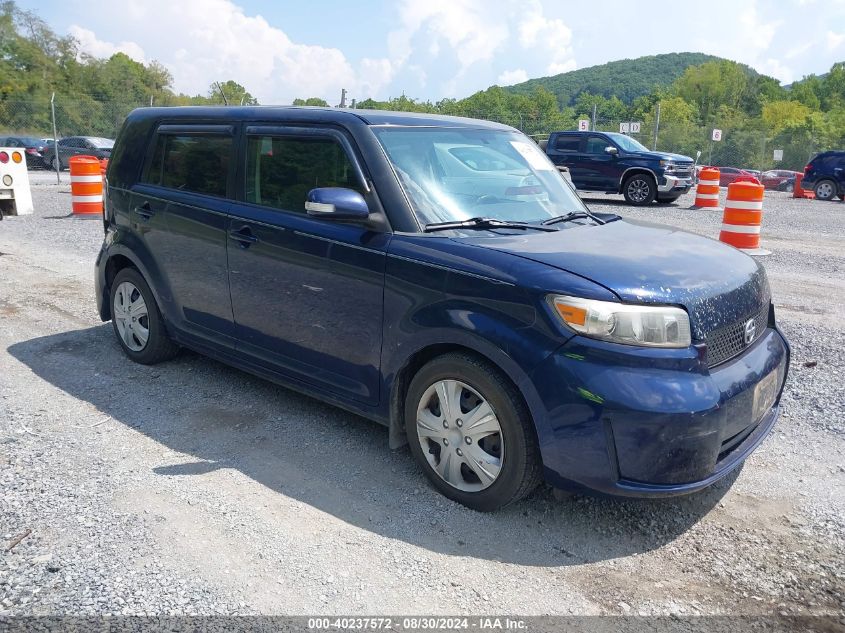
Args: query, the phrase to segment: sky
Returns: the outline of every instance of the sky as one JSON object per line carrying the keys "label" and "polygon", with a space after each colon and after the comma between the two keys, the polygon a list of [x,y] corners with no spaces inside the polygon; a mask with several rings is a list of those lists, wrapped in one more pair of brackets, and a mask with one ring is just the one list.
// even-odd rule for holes
{"label": "sky", "polygon": [[319,0],[312,2],[243,0],[18,0],[18,5],[41,16],[57,33],[74,35],[85,52],[103,58],[120,51],[141,62],[158,61],[172,72],[176,92],[204,95],[213,81],[235,79],[264,104],[287,104],[297,97],[321,97],[336,106],[345,87],[350,99],[408,97],[435,101],[445,97],[461,98],[494,84],[504,85],[622,59],[662,53],[692,51],[713,54],[742,62],[787,84],[806,75],[825,73],[835,61],[845,61],[845,0],[725,0],[666,2],[611,0],[573,1],[563,0]]}

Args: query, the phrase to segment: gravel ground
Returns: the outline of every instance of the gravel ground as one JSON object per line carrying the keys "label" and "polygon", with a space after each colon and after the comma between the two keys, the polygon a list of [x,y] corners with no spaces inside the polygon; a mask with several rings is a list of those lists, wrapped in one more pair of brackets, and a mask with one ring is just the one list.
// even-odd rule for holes
{"label": "gravel ground", "polygon": [[[679,499],[643,502],[576,497],[559,501],[548,488],[499,513],[484,516],[447,501],[426,484],[406,449],[389,452],[385,428],[191,353],[153,368],[133,364],[122,355],[107,324],[95,317],[91,268],[103,234],[100,222],[69,218],[69,188],[47,173],[32,176],[36,214],[0,222],[0,567],[0,616],[64,614],[567,614],[841,614],[845,613],[845,390],[842,376],[845,371],[845,204],[790,199],[786,194],[766,194],[763,245],[773,253],[765,258],[780,322],[792,344],[793,358],[781,419],[774,433],[734,477],[702,493]],[[691,195],[673,205],[634,209],[620,205],[617,196],[589,198],[592,208],[717,236],[720,214],[690,210]]]}

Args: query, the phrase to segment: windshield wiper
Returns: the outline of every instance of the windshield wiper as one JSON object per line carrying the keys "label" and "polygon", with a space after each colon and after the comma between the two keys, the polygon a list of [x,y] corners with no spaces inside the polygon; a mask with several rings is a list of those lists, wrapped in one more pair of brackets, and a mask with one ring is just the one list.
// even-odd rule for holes
{"label": "windshield wiper", "polygon": [[541,224],[546,226],[559,223],[567,222],[579,219],[591,219],[599,225],[603,225],[607,223],[607,221],[588,211],[584,211],[580,212],[571,212],[563,215],[557,216],[544,220]]}
{"label": "windshield wiper", "polygon": [[496,228],[509,228],[526,230],[530,229],[544,231],[556,231],[559,229],[541,225],[510,221],[481,217],[476,217],[465,220],[425,224],[424,232],[429,232],[454,229],[467,228],[477,228],[481,229]]}

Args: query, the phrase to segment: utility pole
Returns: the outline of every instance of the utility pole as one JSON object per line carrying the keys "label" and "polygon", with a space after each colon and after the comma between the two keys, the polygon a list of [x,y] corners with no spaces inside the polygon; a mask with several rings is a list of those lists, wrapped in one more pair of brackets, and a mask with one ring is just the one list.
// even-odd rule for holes
{"label": "utility pole", "polygon": [[228,106],[229,105],[228,100],[219,82],[215,82],[216,85],[223,99],[224,103],[224,105]]}
{"label": "utility pole", "polygon": [[658,101],[656,105],[655,121],[653,139],[653,151],[657,151],[658,135],[660,120],[660,102]]}
{"label": "utility pole", "polygon": [[592,119],[592,128],[591,126],[592,131],[595,131],[596,127],[597,113],[597,104],[593,104]]}
{"label": "utility pole", "polygon": [[60,161],[58,149],[58,138],[56,125],[55,108],[54,104],[55,92],[53,92],[51,96],[51,105],[52,123],[53,131],[54,153],[57,180],[57,184],[61,184],[60,175]]}
{"label": "utility pole", "polygon": [[344,87],[341,92],[341,97],[340,104],[337,106],[340,108],[345,108],[346,106],[346,99],[347,91]]}

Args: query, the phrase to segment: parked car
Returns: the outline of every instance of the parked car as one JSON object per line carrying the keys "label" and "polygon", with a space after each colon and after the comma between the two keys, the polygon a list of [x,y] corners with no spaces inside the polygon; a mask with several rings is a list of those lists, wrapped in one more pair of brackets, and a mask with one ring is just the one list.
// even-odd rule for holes
{"label": "parked car", "polygon": [[0,147],[10,147],[22,149],[24,153],[27,167],[31,169],[36,168],[42,168],[47,166],[43,156],[43,152],[46,145],[41,139],[25,136],[8,136],[4,137],[0,137]]}
{"label": "parked car", "polygon": [[[58,168],[63,169],[68,167],[70,158],[77,155],[89,155],[98,158],[110,158],[111,152],[114,145],[114,140],[105,138],[85,136],[74,136],[60,139],[58,143]],[[44,157],[51,169],[55,170],[57,166],[54,145],[48,144],[44,151]]]}
{"label": "parked car", "polygon": [[791,192],[794,190],[796,178],[798,172],[787,170],[770,170],[762,173],[761,182],[767,190],[773,190]]}
{"label": "parked car", "polygon": [[832,200],[837,197],[841,200],[845,200],[845,151],[829,151],[818,154],[806,165],[801,185],[803,189],[813,191],[817,200]]}
{"label": "parked car", "polygon": [[[410,452],[434,487],[450,498],[478,510],[492,510],[526,496],[543,477],[554,486],[621,496],[660,497],[693,492],[720,480],[742,463],[774,427],[790,351],[777,326],[765,269],[748,255],[719,242],[672,228],[591,212],[535,143],[513,128],[491,122],[408,113],[334,109],[190,107],[138,109],[127,117],[108,168],[104,242],[96,262],[96,299],[100,318],[110,321],[125,356],[144,365],[165,361],[185,346],[387,425],[392,448],[410,443]],[[453,160],[470,166],[455,182]]]}
{"label": "parked car", "polygon": [[726,187],[740,177],[757,177],[755,174],[748,170],[732,167],[721,167],[717,167],[720,171],[720,187]]}
{"label": "parked car", "polygon": [[566,131],[551,133],[545,148],[547,154],[554,164],[568,168],[574,185],[578,190],[611,193],[622,193],[629,204],[646,206],[656,200],[662,203],[671,203],[691,188],[693,175],[693,159],[682,155],[651,151],[634,139],[624,134],[596,132]]}

